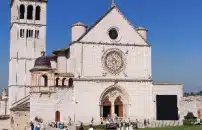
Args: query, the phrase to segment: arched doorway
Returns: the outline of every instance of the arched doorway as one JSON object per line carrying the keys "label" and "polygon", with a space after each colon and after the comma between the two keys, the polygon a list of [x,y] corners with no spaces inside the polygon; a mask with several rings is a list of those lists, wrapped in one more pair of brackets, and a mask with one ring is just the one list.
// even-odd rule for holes
{"label": "arched doorway", "polygon": [[111,115],[111,105],[112,105],[108,98],[105,98],[103,102],[103,117],[106,118],[109,116],[107,115]]}
{"label": "arched doorway", "polygon": [[56,122],[60,122],[60,113],[61,112],[57,111],[55,113],[55,120]]}
{"label": "arched doorway", "polygon": [[130,116],[129,109],[129,96],[127,92],[119,86],[113,85],[104,90],[100,97],[100,117],[103,117],[105,119],[110,113],[110,115],[117,114],[117,116],[121,118],[121,119],[125,119],[129,117]]}
{"label": "arched doorway", "polygon": [[117,97],[114,103],[115,107],[115,113],[118,117],[123,118],[123,104],[120,97]]}

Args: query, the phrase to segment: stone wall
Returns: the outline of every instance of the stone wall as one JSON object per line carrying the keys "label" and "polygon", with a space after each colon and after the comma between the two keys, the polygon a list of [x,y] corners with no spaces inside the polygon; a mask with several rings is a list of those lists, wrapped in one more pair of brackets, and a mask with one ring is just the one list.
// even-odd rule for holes
{"label": "stone wall", "polygon": [[8,119],[0,119],[0,130],[5,130],[3,129],[8,130],[10,129],[10,120]]}
{"label": "stone wall", "polygon": [[188,97],[184,97],[182,102],[181,103],[181,115],[182,117],[186,116],[188,112],[192,112],[194,115],[194,116],[198,117],[198,111],[200,111],[200,118],[202,118],[202,96],[190,96]]}
{"label": "stone wall", "polygon": [[29,128],[29,124],[30,112],[28,111],[16,111],[11,113],[11,118],[10,120],[11,124],[10,126],[15,130],[27,130]]}
{"label": "stone wall", "polygon": [[[161,83],[157,84],[156,82],[153,86],[153,101],[156,101],[156,95],[177,95],[177,106],[180,111],[181,108],[181,104],[180,106],[182,99],[183,101],[183,85],[177,84]],[[154,113],[156,113],[156,107],[155,105]]]}

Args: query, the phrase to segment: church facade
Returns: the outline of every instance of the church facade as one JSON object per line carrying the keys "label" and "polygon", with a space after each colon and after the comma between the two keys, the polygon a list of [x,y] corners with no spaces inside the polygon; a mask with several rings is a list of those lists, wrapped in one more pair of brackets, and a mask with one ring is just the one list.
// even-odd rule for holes
{"label": "church facade", "polygon": [[88,125],[92,117],[97,125],[109,115],[115,114],[123,120],[130,119],[135,121],[136,119],[143,123],[144,119],[152,121],[163,120],[175,120],[179,121],[183,118],[180,114],[180,103],[183,97],[183,85],[179,84],[163,83],[155,83],[152,79],[151,55],[152,47],[148,42],[147,29],[134,27],[121,12],[117,6],[113,5],[95,24],[90,27],[80,22],[72,25],[72,40],[67,48],[54,51],[52,56],[45,56],[46,46],[46,11],[47,1],[28,1],[12,0],[11,5],[11,39],[9,77],[8,112],[11,127],[17,129],[22,129],[27,127],[28,122],[33,121],[37,118],[41,119],[45,122],[59,121],[66,122],[70,119],[75,122],[81,121]]}

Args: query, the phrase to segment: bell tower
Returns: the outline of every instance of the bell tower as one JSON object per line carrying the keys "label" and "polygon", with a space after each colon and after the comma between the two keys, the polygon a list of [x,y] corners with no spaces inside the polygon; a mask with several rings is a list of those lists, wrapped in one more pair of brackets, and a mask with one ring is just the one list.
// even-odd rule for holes
{"label": "bell tower", "polygon": [[10,6],[11,10],[11,14],[10,37],[10,49],[9,72],[9,104],[12,108],[12,104],[21,99],[29,95],[29,87],[31,84],[31,74],[29,70],[33,68],[34,62],[36,58],[40,57],[42,51],[46,51],[46,18],[47,4],[47,0],[11,0]]}

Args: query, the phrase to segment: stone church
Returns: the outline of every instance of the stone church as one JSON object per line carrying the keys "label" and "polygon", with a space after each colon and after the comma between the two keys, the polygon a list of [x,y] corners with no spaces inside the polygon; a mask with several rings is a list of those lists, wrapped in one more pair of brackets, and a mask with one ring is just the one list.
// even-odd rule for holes
{"label": "stone church", "polygon": [[13,128],[16,130],[21,130],[27,128],[30,121],[34,121],[36,117],[41,119],[45,122],[59,121],[64,122],[68,122],[70,118],[74,122],[82,121],[84,124],[88,124],[93,117],[95,124],[100,124],[101,119],[105,119],[109,115],[116,114],[120,119],[125,120],[129,118],[132,120],[137,120],[141,122],[145,119],[152,121],[165,120],[178,121],[182,118],[179,113],[180,107],[180,103],[183,97],[183,87],[181,84],[165,83],[155,83],[152,79],[151,55],[152,47],[149,43],[148,38],[148,30],[141,27],[134,27],[115,4],[97,21],[90,28],[88,25],[78,22],[71,27],[72,33],[72,40],[67,48],[54,51],[52,55],[46,57],[46,24],[47,0],[11,0],[10,6],[11,12],[10,45],[9,74],[9,83],[8,90],[4,90],[4,98],[0,102],[4,102],[4,107],[0,107],[1,117],[0,123],[9,124],[10,127],[5,129]]}

